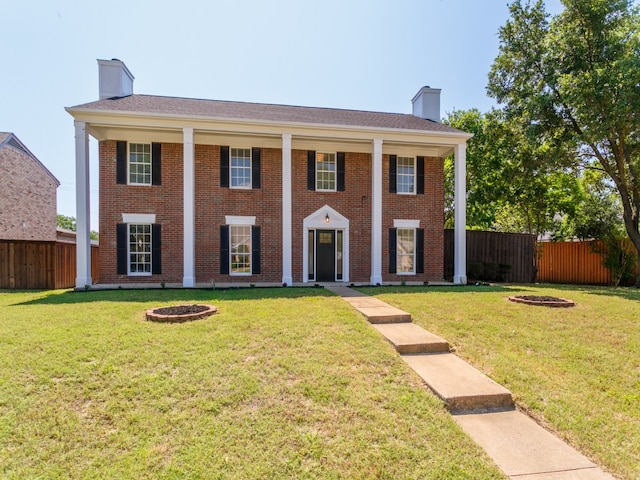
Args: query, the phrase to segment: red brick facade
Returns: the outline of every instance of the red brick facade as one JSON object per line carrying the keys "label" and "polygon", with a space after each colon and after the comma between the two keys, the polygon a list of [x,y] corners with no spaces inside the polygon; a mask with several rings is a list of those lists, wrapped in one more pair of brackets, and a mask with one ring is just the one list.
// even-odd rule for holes
{"label": "red brick facade", "polygon": [[4,145],[0,150],[0,239],[11,240],[27,240],[56,241],[57,210],[56,193],[58,182],[41,164],[32,158],[26,153],[10,145]]}
{"label": "red brick facade", "polygon": [[[195,144],[195,275],[197,283],[280,283],[283,277],[282,224],[282,149],[261,148],[261,189],[244,190],[220,187],[220,146]],[[116,184],[116,141],[100,141],[100,283],[152,282],[180,283],[183,279],[183,144],[162,143],[162,185],[136,186]],[[443,159],[425,158],[425,195],[400,195],[389,192],[389,156],[383,154],[382,281],[423,281],[442,280],[443,273]],[[326,204],[349,220],[349,282],[368,283],[371,277],[372,207],[372,155],[367,153],[345,152],[345,192],[318,192],[307,189],[307,150],[293,150],[292,155],[292,273],[294,282],[303,282],[303,220]],[[116,274],[117,254],[116,225],[123,222],[122,214],[156,214],[156,223],[162,225],[162,273],[150,276],[129,276]],[[225,224],[225,216],[255,216],[255,224],[261,230],[261,274],[248,276],[233,276],[220,274],[220,226]],[[408,275],[389,274],[388,247],[388,233],[395,219],[418,220],[425,233],[424,274]]]}

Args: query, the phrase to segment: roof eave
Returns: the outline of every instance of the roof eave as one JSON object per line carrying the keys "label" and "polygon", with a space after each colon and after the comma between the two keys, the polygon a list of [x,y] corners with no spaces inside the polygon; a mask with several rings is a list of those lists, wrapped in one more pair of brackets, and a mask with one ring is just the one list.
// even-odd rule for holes
{"label": "roof eave", "polygon": [[[427,136],[437,137],[451,140],[451,145],[465,142],[474,135],[458,130],[452,132],[448,131],[412,129],[336,124],[268,120],[261,119],[237,118],[161,113],[95,109],[72,107],[66,107],[65,110],[77,120],[81,120],[90,123],[98,123],[107,119],[136,119],[137,123],[131,122],[133,127],[142,120],[147,119],[156,121],[164,119],[176,122],[175,129],[182,124],[204,123],[242,125],[252,125],[258,127],[278,128],[282,130],[293,130],[308,129],[329,131],[334,130],[357,132],[371,132],[370,138],[376,138],[383,134],[418,136],[422,137]],[[128,122],[118,122],[124,126]],[[167,128],[171,125],[163,125]]]}

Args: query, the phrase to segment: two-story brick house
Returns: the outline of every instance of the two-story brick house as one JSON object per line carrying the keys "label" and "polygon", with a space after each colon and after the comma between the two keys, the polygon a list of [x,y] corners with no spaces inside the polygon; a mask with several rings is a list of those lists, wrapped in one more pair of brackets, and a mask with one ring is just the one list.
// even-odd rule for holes
{"label": "two-story brick house", "polygon": [[57,179],[27,147],[21,142],[15,134],[8,132],[0,132],[0,239],[11,240],[55,241],[57,236],[57,203],[56,199],[57,188],[61,184]]}
{"label": "two-story brick house", "polygon": [[100,283],[179,283],[186,287],[209,283],[280,284],[334,282],[365,283],[438,281],[443,279],[443,158],[454,151],[456,168],[456,262],[454,282],[465,283],[465,145],[470,135],[439,123],[439,90],[423,87],[413,99],[413,115],[155,96],[133,94],[133,76],[120,60],[99,60],[100,100],[66,109],[75,118],[77,189],[78,261],[77,288],[91,284],[88,241],[89,211],[89,134],[99,141],[100,204]]}

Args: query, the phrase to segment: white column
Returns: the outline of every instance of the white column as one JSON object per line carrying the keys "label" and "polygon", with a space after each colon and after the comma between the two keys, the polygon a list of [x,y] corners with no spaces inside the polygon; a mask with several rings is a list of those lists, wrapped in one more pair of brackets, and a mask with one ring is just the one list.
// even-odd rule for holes
{"label": "white column", "polygon": [[92,285],[91,270],[90,216],[90,186],[89,155],[89,140],[85,122],[74,121],[75,131],[76,175],[76,224],[77,228],[76,237],[76,260],[77,272],[75,285],[77,289],[83,289]]}
{"label": "white column", "polygon": [[456,144],[455,153],[455,170],[454,179],[455,183],[454,194],[454,219],[455,223],[454,230],[454,277],[453,279],[455,284],[466,284],[467,280],[466,265],[466,143]]}
{"label": "white column", "polygon": [[184,192],[183,196],[184,206],[184,225],[183,268],[184,272],[183,279],[183,287],[187,288],[195,286],[195,169],[194,146],[194,128],[183,128],[183,146]]}
{"label": "white column", "polygon": [[282,134],[282,236],[282,283],[290,286],[293,282],[292,273],[292,169],[291,162],[292,134]]}
{"label": "white column", "polygon": [[382,282],[382,143],[382,139],[373,139],[372,166],[372,208],[371,231],[372,235],[371,244],[371,273],[370,284],[375,285]]}

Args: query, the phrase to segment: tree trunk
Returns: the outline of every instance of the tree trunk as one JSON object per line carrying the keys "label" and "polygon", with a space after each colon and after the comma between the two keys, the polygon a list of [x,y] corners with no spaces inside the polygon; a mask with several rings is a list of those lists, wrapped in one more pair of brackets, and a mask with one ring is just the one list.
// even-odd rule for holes
{"label": "tree trunk", "polygon": [[635,283],[635,287],[640,288],[640,232],[633,226],[633,222],[629,221],[625,217],[625,227],[628,235],[636,251],[636,260],[637,274]]}

